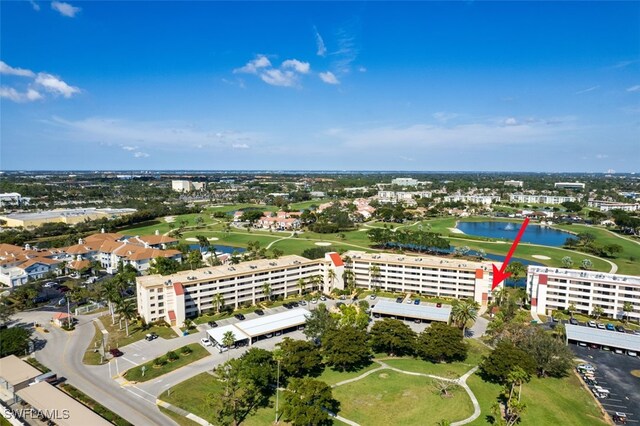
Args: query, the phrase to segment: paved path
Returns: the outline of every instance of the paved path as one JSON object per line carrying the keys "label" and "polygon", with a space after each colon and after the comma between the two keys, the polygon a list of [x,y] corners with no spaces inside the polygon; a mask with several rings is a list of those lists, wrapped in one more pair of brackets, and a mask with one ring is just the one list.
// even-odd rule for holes
{"label": "paved path", "polygon": [[269,243],[266,247],[267,250],[271,248],[272,245],[278,242],[288,239],[292,238],[295,235],[296,231],[292,232],[291,233],[289,236],[283,237]]}

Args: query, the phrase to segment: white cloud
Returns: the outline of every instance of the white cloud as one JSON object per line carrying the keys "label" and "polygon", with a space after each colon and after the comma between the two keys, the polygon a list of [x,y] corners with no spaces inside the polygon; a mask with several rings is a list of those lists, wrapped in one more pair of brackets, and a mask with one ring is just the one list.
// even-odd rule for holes
{"label": "white cloud", "polygon": [[367,68],[363,66],[360,66],[358,69],[359,72],[363,73],[367,72]]}
{"label": "white cloud", "polygon": [[19,92],[15,89],[10,87],[2,86],[0,89],[0,98],[4,98],[8,99],[12,101],[21,103],[24,102],[28,102],[38,100],[44,97],[37,91],[29,87],[26,92]]}
{"label": "white cloud", "polygon": [[137,151],[139,152],[136,152],[132,155],[136,158],[146,158],[150,156],[148,153]]}
{"label": "white cloud", "polygon": [[126,151],[134,151],[138,149],[138,147],[134,146],[122,146],[122,149]]}
{"label": "white cloud", "polygon": [[442,112],[437,112],[432,115],[434,119],[435,119],[440,122],[444,122],[443,123],[456,118],[458,117],[458,114],[454,113],[443,112],[441,111]]}
{"label": "white cloud", "polygon": [[326,72],[322,72],[318,74],[321,80],[326,83],[335,85],[340,83],[336,76],[332,73],[332,72],[328,71]]}
{"label": "white cloud", "polygon": [[327,52],[327,48],[326,47],[323,39],[319,33],[316,27],[314,25],[315,39],[316,37],[317,52],[316,52],[318,56],[325,57]]}
{"label": "white cloud", "polygon": [[232,143],[232,148],[237,149],[249,149],[250,147],[248,144],[244,143],[234,143],[233,145]]}
{"label": "white cloud", "polygon": [[310,64],[307,62],[302,62],[296,59],[290,59],[284,61],[281,66],[282,69],[294,69],[297,73],[305,74],[309,73],[310,69]]}
{"label": "white cloud", "polygon": [[508,117],[503,121],[503,125],[508,126],[515,126],[519,125],[518,121],[513,117]]}
{"label": "white cloud", "polygon": [[629,92],[640,92],[640,85],[635,85],[625,89]]}
{"label": "white cloud", "polygon": [[4,74],[11,75],[26,77],[34,77],[35,73],[32,71],[27,69],[17,68],[12,67],[0,60],[0,74]]}
{"label": "white cloud", "polygon": [[640,60],[627,60],[623,61],[620,61],[608,68],[613,69],[617,69],[624,68],[630,65],[640,62]]}
{"label": "white cloud", "polygon": [[35,11],[40,11],[40,5],[34,0],[29,0],[30,3]]}
{"label": "white cloud", "polygon": [[51,6],[52,9],[55,10],[64,16],[74,18],[77,13],[81,11],[81,8],[72,6],[71,4],[57,1],[52,1]]}
{"label": "white cloud", "polygon": [[257,74],[259,69],[271,67],[271,63],[268,58],[264,55],[257,55],[256,58],[250,61],[241,68],[234,69],[233,73],[242,73]]}
{"label": "white cloud", "polygon": [[608,155],[604,154],[598,154],[594,157],[596,157],[596,159],[605,159],[609,157]]}
{"label": "white cloud", "polygon": [[587,88],[586,89],[575,92],[576,95],[585,93],[593,91],[599,88],[601,86],[597,85],[595,86],[594,86]]}
{"label": "white cloud", "polygon": [[48,91],[56,95],[61,95],[68,98],[75,94],[80,93],[80,89],[76,87],[68,85],[67,83],[53,75],[46,73],[38,73],[38,74],[35,80],[35,83],[41,86]]}
{"label": "white cloud", "polygon": [[293,87],[297,85],[297,79],[296,74],[292,71],[282,71],[278,69],[270,69],[261,73],[260,77],[265,83],[276,86],[289,87]]}

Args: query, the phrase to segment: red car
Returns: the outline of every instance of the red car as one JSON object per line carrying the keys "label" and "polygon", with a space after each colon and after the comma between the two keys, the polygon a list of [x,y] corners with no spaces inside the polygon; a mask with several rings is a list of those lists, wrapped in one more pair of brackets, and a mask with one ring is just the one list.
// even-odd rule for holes
{"label": "red car", "polygon": [[114,357],[119,357],[123,355],[123,354],[119,349],[115,348],[111,349],[110,348],[109,353]]}

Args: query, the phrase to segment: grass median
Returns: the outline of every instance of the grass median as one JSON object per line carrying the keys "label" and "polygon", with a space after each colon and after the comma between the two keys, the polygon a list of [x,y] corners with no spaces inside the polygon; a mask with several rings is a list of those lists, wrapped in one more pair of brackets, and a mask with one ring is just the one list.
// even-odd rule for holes
{"label": "grass median", "polygon": [[128,370],[124,374],[127,380],[137,382],[142,382],[150,380],[171,372],[196,361],[210,355],[208,351],[198,343],[194,343],[172,351],[164,355],[151,361]]}

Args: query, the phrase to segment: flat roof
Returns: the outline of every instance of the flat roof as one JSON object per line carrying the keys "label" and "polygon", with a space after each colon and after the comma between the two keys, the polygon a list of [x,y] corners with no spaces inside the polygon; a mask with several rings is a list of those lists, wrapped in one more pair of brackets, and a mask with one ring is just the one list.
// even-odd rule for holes
{"label": "flat roof", "polygon": [[225,333],[229,332],[229,331],[233,333],[236,339],[236,342],[242,340],[249,339],[249,336],[245,334],[242,330],[238,329],[234,324],[231,324],[209,329],[205,332],[217,343],[221,345]]}
{"label": "flat roof", "polygon": [[593,281],[599,281],[613,284],[628,285],[640,285],[640,277],[636,276],[616,274],[606,273],[594,271],[589,271],[570,269],[546,267],[544,266],[534,266],[532,265],[528,267],[528,273],[535,274],[545,274],[553,277],[570,278]]}
{"label": "flat roof", "polygon": [[264,259],[244,262],[234,265],[225,265],[213,267],[206,267],[193,270],[180,271],[174,274],[163,276],[158,274],[142,276],[136,278],[137,284],[146,287],[162,285],[169,281],[173,283],[179,282],[184,285],[188,285],[193,282],[209,280],[232,276],[243,275],[277,269],[298,266],[323,263],[325,259],[310,260],[301,256],[293,255],[288,255],[275,259]]}
{"label": "flat roof", "polygon": [[35,368],[26,362],[13,355],[8,356],[0,359],[0,376],[6,381],[13,386],[32,379],[42,374],[39,370]]}
{"label": "flat roof", "polygon": [[578,342],[591,343],[616,348],[640,352],[640,335],[636,335],[632,334],[589,327],[569,324],[565,324],[567,339]]}
{"label": "flat roof", "polygon": [[416,305],[413,303],[409,304],[405,303],[400,303],[383,300],[379,300],[371,310],[373,313],[398,316],[408,318],[436,321],[448,322],[451,312],[451,306],[443,304],[441,308],[425,304]]}
{"label": "flat roof", "polygon": [[121,214],[134,213],[137,209],[124,208],[120,209],[108,208],[79,208],[77,209],[64,209],[48,210],[35,212],[13,213],[2,216],[11,219],[23,220],[44,219],[48,219],[62,217],[71,217],[95,214]]}
{"label": "flat roof", "polygon": [[53,415],[52,419],[56,425],[63,426],[112,426],[112,424],[64,392],[56,388],[47,382],[43,381],[18,391],[17,395],[22,399],[31,405],[34,409],[49,413]]}
{"label": "flat roof", "polygon": [[[491,271],[491,262],[481,262],[459,259],[455,259],[436,256],[422,255],[413,255],[386,253],[381,252],[371,253],[353,250],[344,253],[343,257],[348,255],[354,262],[360,260],[375,263],[384,263],[407,264],[415,266],[427,266],[431,267],[473,270],[480,269],[487,271]],[[493,262],[497,265],[501,265],[501,262]]]}
{"label": "flat roof", "polygon": [[250,337],[254,337],[278,331],[304,324],[306,323],[307,317],[309,314],[309,310],[298,308],[274,314],[234,324]]}

